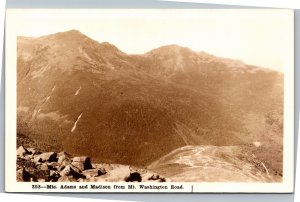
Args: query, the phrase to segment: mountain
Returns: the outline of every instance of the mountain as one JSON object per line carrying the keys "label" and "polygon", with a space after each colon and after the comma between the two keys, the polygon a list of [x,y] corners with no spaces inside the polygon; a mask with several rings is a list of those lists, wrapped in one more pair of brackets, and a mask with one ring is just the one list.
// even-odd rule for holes
{"label": "mountain", "polygon": [[96,161],[144,166],[179,148],[189,145],[212,145],[216,146],[251,145],[255,142],[259,142],[259,148],[253,147],[253,152],[269,167],[282,171],[282,125],[283,103],[283,74],[267,69],[245,64],[243,62],[219,57],[202,52],[198,52],[175,45],[164,46],[140,55],[126,54],[108,42],[100,43],[75,30],[34,38],[18,36],[17,55],[17,106],[18,134],[27,136],[42,144],[51,145],[58,150],[64,150],[75,155],[89,155]]}

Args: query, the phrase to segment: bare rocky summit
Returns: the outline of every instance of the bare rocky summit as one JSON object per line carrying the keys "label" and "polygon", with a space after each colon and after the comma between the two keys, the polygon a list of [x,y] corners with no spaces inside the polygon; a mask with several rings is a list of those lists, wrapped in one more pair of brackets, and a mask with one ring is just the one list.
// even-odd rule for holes
{"label": "bare rocky summit", "polygon": [[27,148],[20,146],[17,150],[17,168],[16,173],[17,181],[22,182],[38,181],[39,182],[102,182],[106,181],[113,182],[145,182],[149,181],[164,182],[167,180],[156,173],[146,169],[141,169],[127,165],[115,164],[102,164],[92,163],[91,158],[86,156],[77,156],[73,157],[69,154],[65,152],[55,153],[57,152],[40,152],[33,148]]}

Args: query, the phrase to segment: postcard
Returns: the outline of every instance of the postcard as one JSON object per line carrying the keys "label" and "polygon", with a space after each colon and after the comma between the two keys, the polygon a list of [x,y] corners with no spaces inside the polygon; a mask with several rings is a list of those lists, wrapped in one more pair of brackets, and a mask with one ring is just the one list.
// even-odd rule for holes
{"label": "postcard", "polygon": [[6,77],[5,136],[5,187],[7,192],[117,192],[190,193],[215,192],[284,193],[293,192],[294,168],[294,12],[288,9],[7,9],[6,15],[5,58]]}

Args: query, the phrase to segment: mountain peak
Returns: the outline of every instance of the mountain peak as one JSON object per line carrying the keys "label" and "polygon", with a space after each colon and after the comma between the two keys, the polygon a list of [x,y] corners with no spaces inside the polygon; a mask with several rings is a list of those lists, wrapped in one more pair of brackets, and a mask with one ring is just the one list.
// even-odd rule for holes
{"label": "mountain peak", "polygon": [[185,52],[193,52],[193,51],[186,47],[183,47],[175,44],[171,44],[169,45],[165,45],[158,48],[152,50],[146,53],[146,55],[150,56],[153,55],[165,55],[174,56],[179,55]]}
{"label": "mountain peak", "polygon": [[56,33],[41,37],[43,39],[47,38],[50,39],[48,38],[62,39],[66,39],[66,38],[75,40],[77,39],[84,38],[88,38],[87,36],[83,34],[80,31],[73,29],[72,30],[61,32]]}
{"label": "mountain peak", "polygon": [[176,44],[168,44],[170,45],[165,45],[160,47],[153,50],[153,51],[157,50],[156,51],[160,50],[161,51],[175,51],[182,50],[186,50],[188,49],[189,51],[189,48],[180,46]]}
{"label": "mountain peak", "polygon": [[83,34],[81,32],[75,29],[71,29],[71,30],[63,32],[59,32],[62,33],[76,34]]}

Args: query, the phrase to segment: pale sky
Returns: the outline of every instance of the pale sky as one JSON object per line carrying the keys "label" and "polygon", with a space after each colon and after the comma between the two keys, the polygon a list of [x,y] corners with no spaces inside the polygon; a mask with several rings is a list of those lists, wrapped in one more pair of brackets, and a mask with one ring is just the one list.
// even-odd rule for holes
{"label": "pale sky", "polygon": [[256,65],[272,69],[283,72],[288,63],[287,61],[293,52],[293,13],[289,10],[265,10],[261,9],[225,10],[218,9],[214,10],[209,9],[201,10],[165,10],[161,9],[145,10],[127,10],[123,9],[115,10],[93,10],[89,9],[85,10],[56,10],[12,10],[8,12],[8,16],[15,19],[15,28],[17,35],[24,36],[39,36],[76,29],[93,39],[102,42],[106,41],[113,44],[123,51],[129,54],[138,54],[146,52],[164,45],[175,44],[189,48],[195,51],[203,51],[217,56],[230,58],[240,60],[248,64]]}

